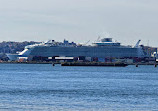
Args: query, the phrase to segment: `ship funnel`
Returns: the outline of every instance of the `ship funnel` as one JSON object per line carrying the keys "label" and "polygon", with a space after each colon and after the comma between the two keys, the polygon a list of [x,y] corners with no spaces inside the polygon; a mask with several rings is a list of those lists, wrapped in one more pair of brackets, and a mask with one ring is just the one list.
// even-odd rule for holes
{"label": "ship funnel", "polygon": [[138,41],[134,47],[137,48],[138,48],[141,40],[138,40]]}

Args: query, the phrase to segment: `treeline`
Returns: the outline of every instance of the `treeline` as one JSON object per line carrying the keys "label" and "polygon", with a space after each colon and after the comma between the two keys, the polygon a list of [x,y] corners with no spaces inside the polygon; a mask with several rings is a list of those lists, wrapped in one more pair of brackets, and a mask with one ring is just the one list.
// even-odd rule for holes
{"label": "treeline", "polygon": [[19,42],[14,42],[10,41],[8,42],[4,41],[0,43],[0,53],[13,53],[20,52],[24,50],[25,46],[30,45],[37,43],[37,42],[32,41],[28,42],[29,41]]}
{"label": "treeline", "polygon": [[37,43],[38,43],[40,42],[29,41],[31,42],[26,41],[22,42],[18,42],[8,41],[9,42],[4,41],[2,42],[0,42],[0,60],[5,61],[9,60],[8,59],[8,56],[7,58],[6,53],[10,53],[14,54],[18,52],[20,52],[24,50],[25,46],[30,45]]}

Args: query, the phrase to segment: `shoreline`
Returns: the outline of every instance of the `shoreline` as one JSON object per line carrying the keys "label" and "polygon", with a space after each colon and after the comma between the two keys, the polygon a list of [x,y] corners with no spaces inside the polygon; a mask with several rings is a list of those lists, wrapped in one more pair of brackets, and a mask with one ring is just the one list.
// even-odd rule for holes
{"label": "shoreline", "polygon": [[[4,62],[0,62],[0,64],[63,64],[59,62],[39,62],[33,61],[29,62],[25,62],[11,61],[7,62],[9,61],[2,61]],[[122,64],[133,65],[158,65],[158,63],[124,63]],[[78,62],[74,62],[72,63],[86,64],[103,64],[103,63],[97,62],[84,62],[82,63]],[[119,64],[117,63],[104,63],[105,64]],[[67,63],[69,63],[68,61]]]}

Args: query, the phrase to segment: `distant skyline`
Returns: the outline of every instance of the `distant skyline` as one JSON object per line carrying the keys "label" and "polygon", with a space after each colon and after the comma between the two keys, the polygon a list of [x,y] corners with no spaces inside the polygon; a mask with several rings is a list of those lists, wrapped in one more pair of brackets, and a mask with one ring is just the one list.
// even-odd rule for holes
{"label": "distant skyline", "polygon": [[0,41],[45,41],[49,39],[53,39],[57,41],[62,41],[65,39],[79,43],[85,43],[89,40],[93,42],[97,40],[98,36],[105,37],[110,37],[126,45],[135,45],[140,38],[142,40],[141,44],[147,45],[148,44],[151,46],[158,47],[158,6],[157,8],[158,0],[0,0]]}

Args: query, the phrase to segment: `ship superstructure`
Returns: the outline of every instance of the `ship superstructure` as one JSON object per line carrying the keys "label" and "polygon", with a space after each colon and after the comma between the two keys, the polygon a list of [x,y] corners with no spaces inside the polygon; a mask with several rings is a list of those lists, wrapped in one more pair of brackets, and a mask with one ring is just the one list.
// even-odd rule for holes
{"label": "ship superstructure", "polygon": [[[63,41],[65,42],[57,42],[54,40],[50,40],[44,43],[37,44],[31,45],[25,47],[24,51],[23,51],[17,55],[16,56],[17,57],[27,57],[31,60],[36,57],[42,57],[46,58],[55,57],[85,57],[102,59],[107,58],[125,58],[140,57],[144,57],[148,55],[145,55],[142,49],[139,45],[139,40],[135,47],[121,45],[121,43],[112,41],[112,38],[104,38],[99,41],[92,43],[92,45],[87,46],[83,45],[79,45],[73,42],[71,42],[71,43],[66,40]],[[12,55],[7,54],[11,61],[12,59]],[[14,54],[14,59],[15,59],[15,55]]]}

